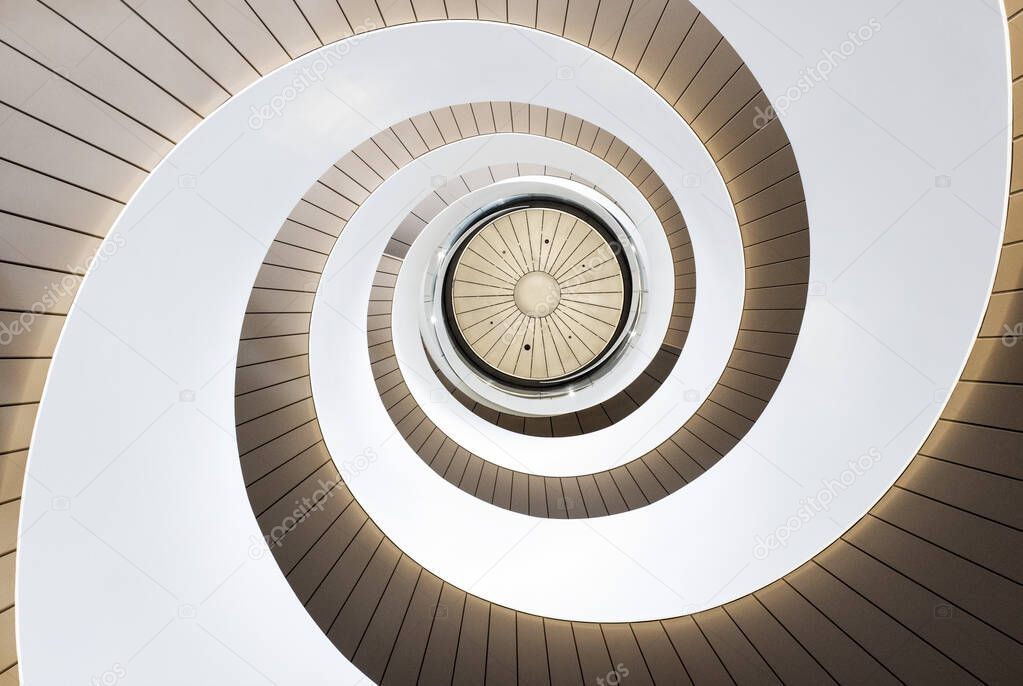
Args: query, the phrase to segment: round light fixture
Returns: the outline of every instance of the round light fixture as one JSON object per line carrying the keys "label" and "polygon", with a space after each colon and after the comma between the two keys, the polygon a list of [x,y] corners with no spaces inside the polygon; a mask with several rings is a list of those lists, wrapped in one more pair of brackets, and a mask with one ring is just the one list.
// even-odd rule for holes
{"label": "round light fixture", "polygon": [[479,372],[506,384],[523,388],[547,387],[567,383],[593,371],[607,359],[624,337],[631,313],[633,276],[620,241],[604,222],[584,209],[558,200],[520,199],[492,208],[475,219],[456,245],[443,276],[443,302],[445,322],[461,353]]}

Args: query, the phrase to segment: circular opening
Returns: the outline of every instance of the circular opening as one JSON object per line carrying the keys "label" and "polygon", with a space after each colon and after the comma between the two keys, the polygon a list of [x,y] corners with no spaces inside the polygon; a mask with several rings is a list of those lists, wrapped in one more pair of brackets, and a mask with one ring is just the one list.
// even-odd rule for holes
{"label": "circular opening", "polygon": [[443,308],[445,323],[462,356],[480,372],[502,382],[526,388],[546,387],[574,381],[598,368],[622,339],[632,304],[632,274],[618,238],[604,223],[585,210],[566,203],[537,199],[504,204],[479,217],[460,238],[443,275]]}

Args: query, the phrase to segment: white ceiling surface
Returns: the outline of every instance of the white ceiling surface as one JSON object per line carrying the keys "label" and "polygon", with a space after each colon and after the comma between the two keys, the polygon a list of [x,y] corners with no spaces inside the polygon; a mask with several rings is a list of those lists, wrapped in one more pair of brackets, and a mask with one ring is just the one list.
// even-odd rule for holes
{"label": "white ceiling surface", "polygon": [[[29,683],[68,683],[121,665],[142,684],[179,683],[183,680],[300,683],[328,674],[339,684],[359,677],[307,617],[262,547],[241,483],[233,426],[233,368],[242,311],[267,243],[315,175],[294,173],[296,167],[321,169],[384,124],[445,103],[446,59],[474,73],[460,77],[457,101],[490,99],[531,62],[557,64],[531,47],[540,41],[551,55],[567,49],[554,39],[496,26],[431,24],[385,31],[363,38],[326,81],[309,89],[258,133],[245,132],[250,110],[292,80],[296,65],[282,69],[239,96],[199,127],[146,182],[114,229],[127,241],[89,276],[65,328],[40,410],[23,505],[17,581],[22,672]],[[745,444],[681,493],[637,512],[584,523],[578,547],[559,536],[577,522],[542,522],[506,515],[523,538],[500,555],[451,521],[453,535],[420,561],[453,560],[432,569],[483,596],[527,610],[605,619],[666,615],[724,602],[775,578],[815,553],[859,516],[896,477],[932,424],[965,358],[990,285],[1003,220],[1007,177],[1008,97],[1003,18],[981,2],[950,5],[937,14],[929,3],[698,2],[754,69],[771,96],[779,95],[849,31],[896,6],[875,36],[783,115],[802,169],[813,227],[813,279],[824,286],[808,307],[806,325],[785,382]],[[852,459],[874,446],[882,458],[839,495],[829,511],[800,526],[782,548],[757,561],[752,555],[756,535],[768,535]],[[558,107],[557,87],[514,95]],[[635,136],[607,115],[607,126],[633,145]],[[411,95],[407,110],[397,112],[386,96]],[[367,119],[355,116],[327,87],[347,98]],[[414,79],[407,60],[389,61],[388,56],[416,54]],[[582,548],[601,552],[584,560],[565,559]],[[183,173],[198,176],[195,190],[178,180]],[[579,66],[575,85],[584,83],[588,66]]]}

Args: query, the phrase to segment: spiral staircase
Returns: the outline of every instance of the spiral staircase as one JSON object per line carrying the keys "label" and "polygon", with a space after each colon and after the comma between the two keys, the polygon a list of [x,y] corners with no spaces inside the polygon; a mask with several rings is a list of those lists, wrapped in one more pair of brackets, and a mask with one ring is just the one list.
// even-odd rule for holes
{"label": "spiral staircase", "polygon": [[0,0],[0,526],[0,683],[509,684],[1018,683],[1023,672],[1023,225],[1017,139],[1023,136],[1023,1],[759,3],[735,0]]}

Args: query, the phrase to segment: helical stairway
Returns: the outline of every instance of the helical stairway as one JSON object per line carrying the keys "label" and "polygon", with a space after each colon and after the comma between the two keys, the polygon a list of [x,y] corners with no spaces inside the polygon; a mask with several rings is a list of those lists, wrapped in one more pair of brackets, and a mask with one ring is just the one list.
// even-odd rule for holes
{"label": "helical stairway", "polygon": [[649,0],[0,0],[0,364],[1,684],[506,684],[1019,683],[1023,665],[1023,218],[1017,149],[1023,133],[1023,2]]}

